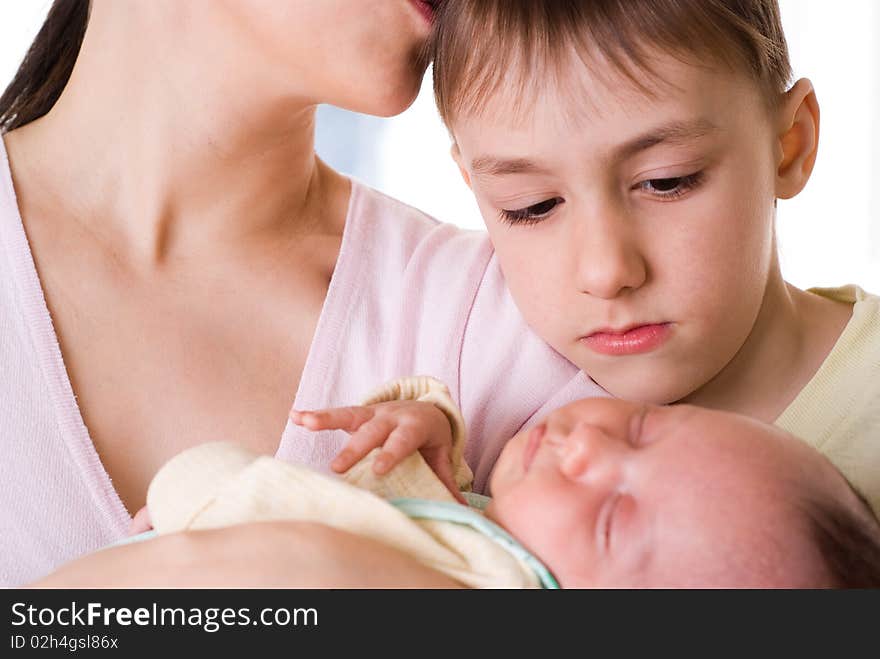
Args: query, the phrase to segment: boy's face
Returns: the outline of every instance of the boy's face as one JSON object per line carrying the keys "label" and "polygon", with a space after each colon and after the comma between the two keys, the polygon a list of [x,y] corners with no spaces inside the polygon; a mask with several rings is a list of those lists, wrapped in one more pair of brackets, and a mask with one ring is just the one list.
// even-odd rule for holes
{"label": "boy's face", "polygon": [[754,327],[770,278],[777,275],[773,225],[778,144],[771,115],[751,80],[731,72],[693,66],[660,54],[656,66],[656,95],[647,95],[620,76],[606,83],[581,68],[581,78],[568,80],[568,89],[559,93],[551,84],[517,120],[510,111],[517,101],[500,92],[478,116],[457,117],[453,125],[458,161],[470,181],[511,291],[527,321],[546,341],[615,396],[658,403],[678,401],[710,381],[733,359]]}
{"label": "boy's face", "polygon": [[551,414],[544,424],[511,440],[500,456],[490,483],[494,499],[487,512],[549,566],[564,587],[665,587],[708,586],[796,587],[815,584],[815,561],[796,502],[802,500],[808,486],[817,497],[831,496],[854,500],[844,479],[826,459],[800,441],[776,429],[741,416],[689,406],[655,407],[611,399],[591,399],[573,403]]}

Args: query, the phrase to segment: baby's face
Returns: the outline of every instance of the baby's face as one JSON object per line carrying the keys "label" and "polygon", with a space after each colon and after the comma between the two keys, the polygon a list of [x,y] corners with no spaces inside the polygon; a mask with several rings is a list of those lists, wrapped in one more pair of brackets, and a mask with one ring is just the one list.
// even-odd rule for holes
{"label": "baby's face", "polygon": [[756,86],[747,77],[713,67],[687,65],[668,55],[657,54],[656,75],[642,78],[657,88],[652,96],[636,88],[621,75],[599,78],[575,62],[560,88],[547,81],[541,92],[525,99],[526,112],[514,113],[519,100],[511,90],[499,92],[477,116],[455,117],[452,122],[459,163],[472,187],[508,285],[525,318],[541,337],[616,397],[662,404],[680,400],[712,380],[736,355],[752,331],[775,265],[774,220],[778,158],[777,128]]}
{"label": "baby's face", "polygon": [[817,496],[849,497],[847,483],[826,459],[802,442],[778,430],[737,415],[687,406],[653,407],[611,399],[591,399],[574,403],[551,414],[542,425],[512,438],[501,455],[490,482],[494,499],[486,514],[507,529],[549,566],[564,587],[667,587],[704,586],[795,587],[809,584],[815,562],[796,504],[809,489]]}

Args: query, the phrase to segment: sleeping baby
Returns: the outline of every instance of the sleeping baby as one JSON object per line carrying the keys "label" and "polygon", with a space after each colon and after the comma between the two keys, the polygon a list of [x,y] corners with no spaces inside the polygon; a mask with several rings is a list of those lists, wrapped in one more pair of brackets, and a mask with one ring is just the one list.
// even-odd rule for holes
{"label": "sleeping baby", "polygon": [[801,441],[773,427],[737,415],[682,405],[659,407],[609,399],[585,399],[556,410],[536,426],[513,437],[501,452],[490,482],[492,500],[467,492],[470,474],[462,458],[464,424],[444,385],[430,378],[404,378],[388,386],[362,406],[291,414],[294,421],[312,430],[341,428],[353,436],[333,466],[341,475],[329,475],[253,453],[233,443],[209,443],[192,448],[171,459],[152,480],[146,502],[157,533],[210,528],[246,522],[290,519],[319,522],[377,540],[406,553],[468,587],[880,587],[880,530],[872,513],[828,460]]}

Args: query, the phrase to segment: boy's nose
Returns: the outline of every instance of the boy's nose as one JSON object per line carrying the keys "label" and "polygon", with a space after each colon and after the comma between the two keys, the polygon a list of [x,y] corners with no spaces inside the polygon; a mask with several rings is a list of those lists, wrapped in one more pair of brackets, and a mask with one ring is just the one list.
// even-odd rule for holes
{"label": "boy's nose", "polygon": [[643,255],[630,230],[622,223],[626,220],[615,218],[607,218],[600,221],[584,223],[582,238],[573,243],[572,248],[576,250],[577,284],[581,292],[602,299],[614,299],[627,291],[637,289],[643,285],[647,276],[647,266]]}

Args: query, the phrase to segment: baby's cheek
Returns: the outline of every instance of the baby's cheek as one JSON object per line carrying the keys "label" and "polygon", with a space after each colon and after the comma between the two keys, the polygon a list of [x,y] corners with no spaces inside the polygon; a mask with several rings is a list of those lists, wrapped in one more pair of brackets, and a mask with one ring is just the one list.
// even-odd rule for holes
{"label": "baby's cheek", "polygon": [[493,495],[492,501],[486,512],[487,517],[504,528],[518,539],[527,534],[533,515],[533,502],[529,502],[528,498],[523,496],[522,488],[514,488],[506,490],[501,490],[500,494]]}
{"label": "baby's cheek", "polygon": [[570,516],[563,510],[559,510],[557,506],[566,507],[565,496],[554,496],[554,488],[545,484],[541,487],[529,488],[520,488],[494,500],[496,521],[529,550],[543,559],[547,553],[554,555],[558,547],[570,533],[572,524],[566,523]]}

